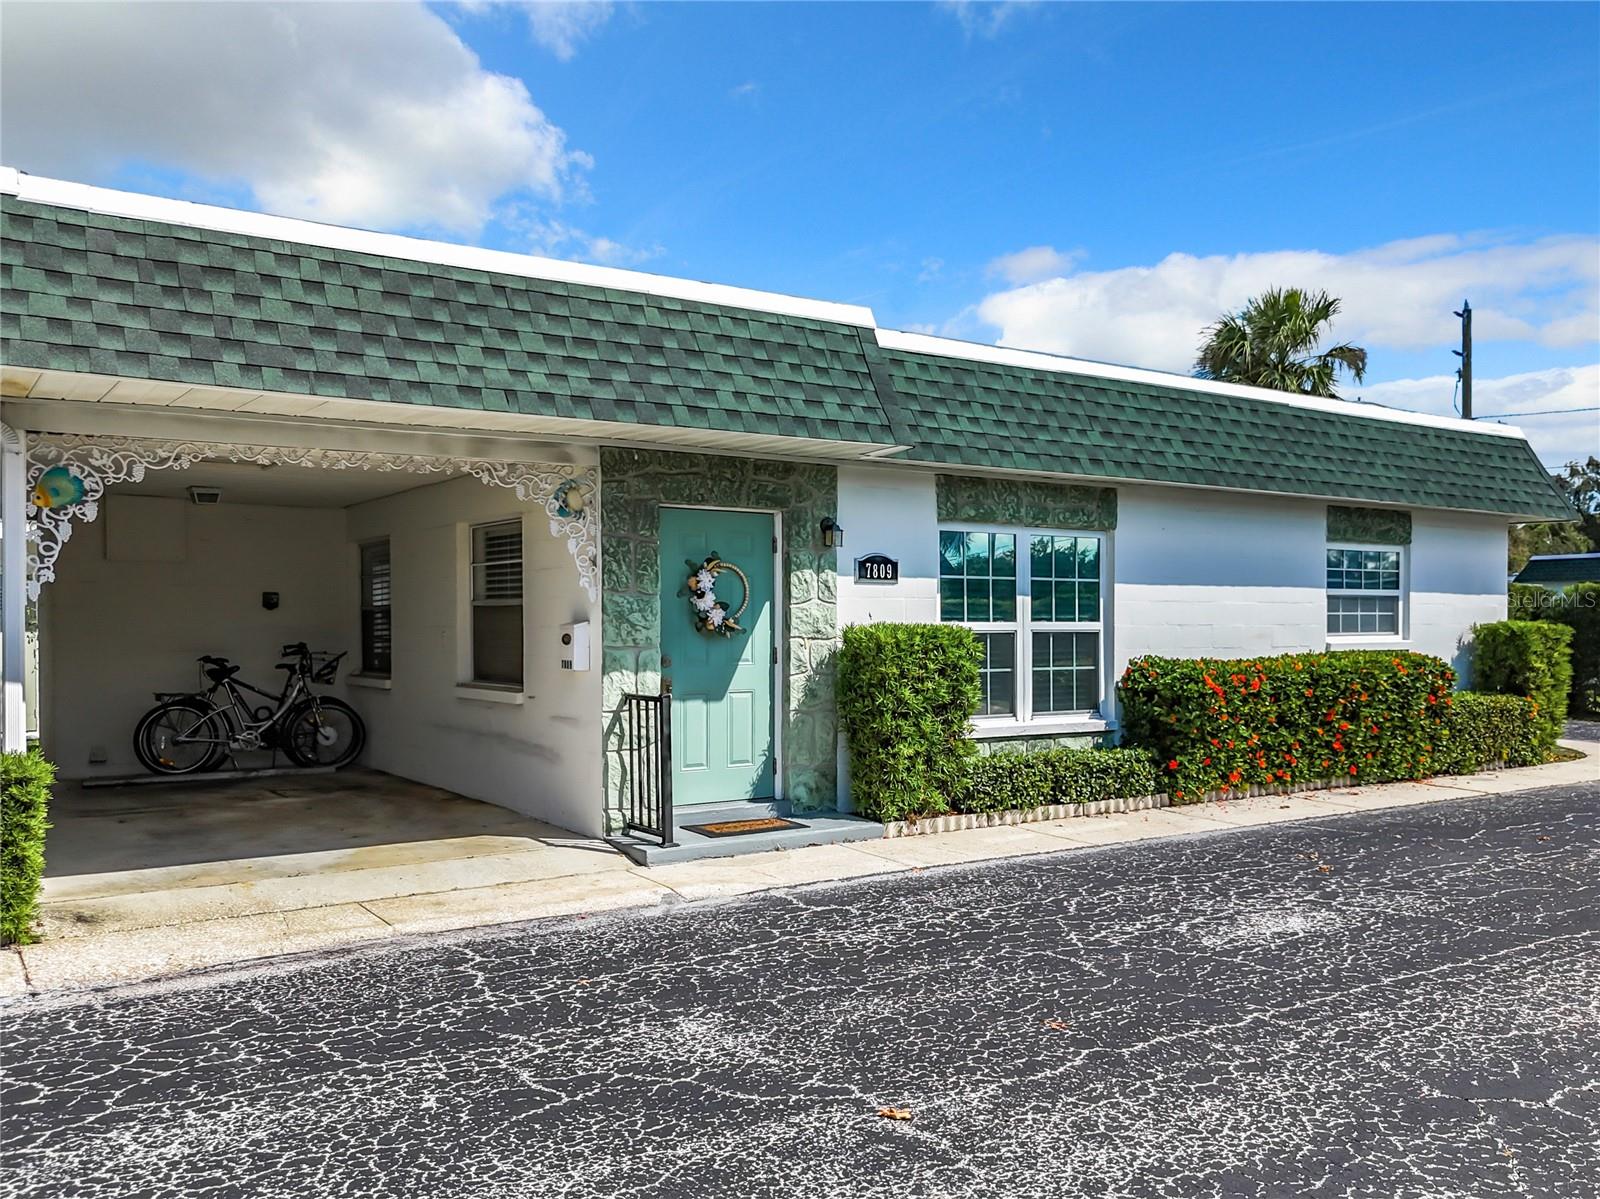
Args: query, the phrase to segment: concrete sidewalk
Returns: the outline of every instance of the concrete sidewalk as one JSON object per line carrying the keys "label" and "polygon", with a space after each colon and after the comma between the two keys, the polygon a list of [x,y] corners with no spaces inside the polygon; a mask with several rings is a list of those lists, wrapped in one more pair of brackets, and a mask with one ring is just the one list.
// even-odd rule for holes
{"label": "concrete sidewalk", "polygon": [[98,907],[93,923],[80,928],[49,928],[49,940],[0,953],[0,997],[9,998],[148,980],[190,971],[401,936],[748,893],[776,888],[1001,858],[1104,846],[1134,841],[1600,780],[1600,740],[1562,743],[1589,755],[1581,760],[1416,783],[1389,784],[907,837],[818,846],[646,868],[633,866],[622,855],[571,844],[508,855],[490,844],[438,891],[401,866],[331,872],[294,892],[309,906],[275,907],[271,879],[214,888],[212,918],[194,919],[193,896],[166,922],[150,905],[120,907],[113,896]]}

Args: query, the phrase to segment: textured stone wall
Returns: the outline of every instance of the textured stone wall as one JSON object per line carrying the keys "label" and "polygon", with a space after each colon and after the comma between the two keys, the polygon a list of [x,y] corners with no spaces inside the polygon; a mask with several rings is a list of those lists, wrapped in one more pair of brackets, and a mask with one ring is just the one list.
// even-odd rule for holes
{"label": "textured stone wall", "polygon": [[1111,530],[1117,527],[1117,494],[1116,489],[1003,478],[939,475],[937,479],[937,519],[980,522],[1049,529]]}
{"label": "textured stone wall", "polygon": [[1390,509],[1364,508],[1330,505],[1327,511],[1327,533],[1329,541],[1338,542],[1395,545],[1410,545],[1412,541],[1412,518],[1409,512]]}
{"label": "textured stone wall", "polygon": [[605,791],[608,822],[615,825],[628,785],[616,718],[624,693],[660,693],[661,602],[659,511],[661,504],[772,510],[782,515],[784,627],[780,645],[788,680],[776,714],[781,723],[783,794],[799,810],[831,810],[837,806],[835,663],[837,648],[835,550],[822,548],[819,527],[823,517],[834,513],[837,501],[837,472],[833,467],[656,451],[603,449],[600,454],[602,499],[602,702],[605,715]]}

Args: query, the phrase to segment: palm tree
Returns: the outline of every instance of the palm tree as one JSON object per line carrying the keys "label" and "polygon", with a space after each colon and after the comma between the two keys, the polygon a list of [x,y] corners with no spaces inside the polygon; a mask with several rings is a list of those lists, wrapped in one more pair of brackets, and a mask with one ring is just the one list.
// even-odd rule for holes
{"label": "palm tree", "polygon": [[1323,291],[1312,292],[1290,288],[1272,289],[1250,300],[1240,312],[1227,314],[1207,329],[1194,370],[1198,377],[1337,399],[1334,383],[1340,369],[1347,371],[1356,383],[1363,381],[1368,353],[1362,348],[1343,343],[1315,354],[1325,329],[1340,309],[1340,301]]}

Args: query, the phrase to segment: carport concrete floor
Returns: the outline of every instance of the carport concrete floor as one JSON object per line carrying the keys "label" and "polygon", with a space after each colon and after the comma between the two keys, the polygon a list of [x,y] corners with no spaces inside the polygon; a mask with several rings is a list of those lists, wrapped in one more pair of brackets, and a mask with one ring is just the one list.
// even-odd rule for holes
{"label": "carport concrete floor", "polygon": [[[41,941],[32,950],[46,967],[52,947],[83,955],[90,938],[106,951],[97,973],[115,976],[121,950],[143,959],[161,943],[179,947],[172,965],[236,960],[226,949],[230,940],[280,936],[286,949],[319,947],[321,930],[337,931],[342,942],[364,928],[379,936],[413,923],[419,897],[627,869],[629,862],[603,842],[533,820],[509,810],[372,770],[354,769],[332,774],[286,774],[245,780],[89,788],[64,782],[53,799],[41,915]],[[199,962],[185,944],[198,937],[213,947]],[[148,975],[152,963],[144,959],[130,973]]]}

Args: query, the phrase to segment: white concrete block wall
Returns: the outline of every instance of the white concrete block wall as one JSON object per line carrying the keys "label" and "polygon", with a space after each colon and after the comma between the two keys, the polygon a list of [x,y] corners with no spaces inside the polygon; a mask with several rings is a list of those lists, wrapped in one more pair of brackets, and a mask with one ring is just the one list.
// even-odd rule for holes
{"label": "white concrete block wall", "polygon": [[[542,504],[520,502],[512,491],[464,477],[350,507],[347,533],[352,544],[386,535],[391,541],[393,656],[390,690],[350,687],[350,699],[366,714],[372,738],[366,759],[377,768],[493,802],[590,836],[602,832],[600,649],[599,608],[585,597],[565,541],[551,537]],[[520,516],[524,518],[525,676],[520,704],[466,698],[456,689],[466,678],[470,606],[467,601],[467,544],[470,525]],[[592,621],[592,661],[587,673],[561,670],[560,625],[586,619]]]}
{"label": "white concrete block wall", "polygon": [[[341,510],[229,504],[203,508],[182,499],[112,496],[99,520],[76,526],[41,597],[41,742],[65,778],[143,773],[131,749],[135,723],[155,702],[152,691],[189,691],[197,686],[196,658],[203,654],[227,656],[242,665],[242,678],[275,692],[283,676],[273,669],[282,643],[305,640],[313,649],[358,650],[357,565]],[[262,591],[280,592],[280,607],[270,612],[261,605]],[[115,529],[112,556],[107,555],[107,528]],[[116,560],[127,555],[168,560]]]}
{"label": "white concrete block wall", "polygon": [[[1466,677],[1467,649],[1473,624],[1505,618],[1505,520],[1444,512],[1413,512],[1413,543],[1407,552],[1408,604],[1405,638],[1329,641],[1326,635],[1326,501],[1132,485],[1119,487],[1119,524],[1109,543],[1113,584],[1107,614],[1112,626],[1107,666],[1112,681],[1131,657],[1142,655],[1243,657],[1313,649],[1399,646],[1441,656]],[[839,624],[937,620],[937,516],[933,473],[875,467],[850,467],[839,471],[839,517],[848,537],[839,564]],[[875,551],[900,559],[902,580],[896,585],[856,583],[853,559]]]}
{"label": "white concrete block wall", "polygon": [[1130,657],[1148,653],[1177,657],[1262,655],[1323,647],[1326,640],[1325,574],[1326,504],[1314,501],[1248,496],[1183,489],[1129,486],[1120,488],[1114,562],[1115,624],[1109,665],[1116,678]]}

